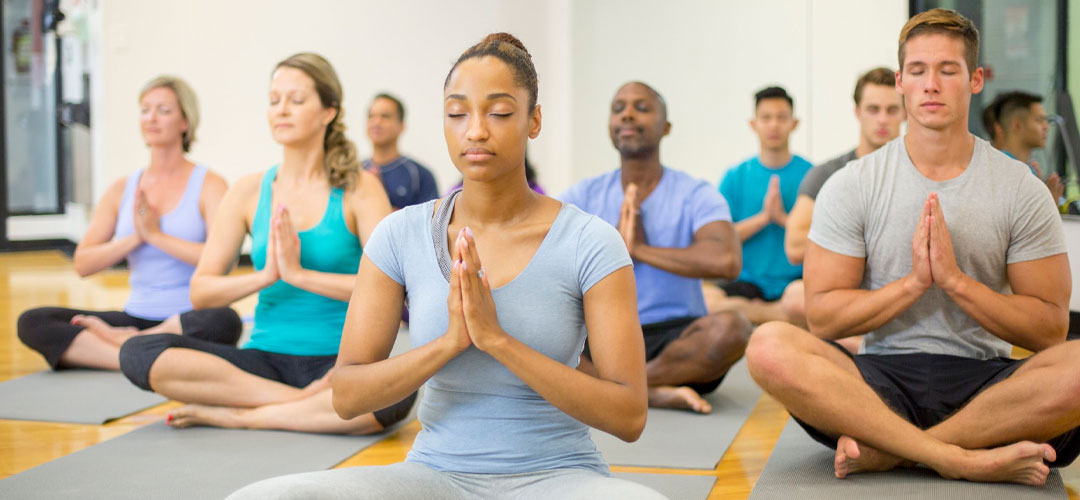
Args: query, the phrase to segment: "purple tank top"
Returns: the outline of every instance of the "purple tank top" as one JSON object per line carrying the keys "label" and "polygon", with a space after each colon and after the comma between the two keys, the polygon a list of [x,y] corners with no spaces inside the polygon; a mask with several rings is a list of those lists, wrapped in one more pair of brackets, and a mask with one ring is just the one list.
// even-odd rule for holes
{"label": "purple tank top", "polygon": [[[173,315],[192,309],[188,287],[195,267],[153,246],[143,243],[128,255],[130,295],[123,311],[132,316],[154,320],[163,320]],[[163,233],[185,240],[202,243],[206,238],[206,225],[199,208],[199,202],[207,167],[197,164],[192,171],[180,201],[174,209],[160,217],[159,224]],[[115,237],[120,238],[134,233],[133,211],[135,193],[143,170],[128,176],[119,211],[115,233]]]}

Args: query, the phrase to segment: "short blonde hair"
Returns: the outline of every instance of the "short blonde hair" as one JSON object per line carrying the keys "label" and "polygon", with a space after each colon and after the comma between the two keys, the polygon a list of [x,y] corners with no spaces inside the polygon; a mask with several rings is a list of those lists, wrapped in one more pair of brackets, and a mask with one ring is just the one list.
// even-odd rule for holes
{"label": "short blonde hair", "polygon": [[903,71],[905,58],[905,46],[908,41],[917,36],[927,34],[942,34],[961,39],[965,46],[965,60],[969,74],[973,74],[978,65],[979,43],[979,33],[973,22],[955,11],[941,8],[936,8],[918,14],[908,20],[900,32],[898,56],[901,72]]}
{"label": "short blonde hair", "polygon": [[139,94],[139,101],[150,91],[157,88],[166,88],[172,91],[176,97],[182,116],[188,121],[188,130],[182,134],[183,152],[189,152],[191,145],[195,140],[197,127],[199,123],[199,114],[197,98],[191,87],[183,80],[178,77],[167,75],[161,75],[154,78],[145,84]]}

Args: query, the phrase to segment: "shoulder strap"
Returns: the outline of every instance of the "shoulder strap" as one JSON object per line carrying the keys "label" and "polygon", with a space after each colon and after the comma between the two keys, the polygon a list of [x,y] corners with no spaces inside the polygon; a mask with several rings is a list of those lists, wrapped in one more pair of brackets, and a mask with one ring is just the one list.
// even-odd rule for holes
{"label": "shoulder strap", "polygon": [[449,281],[452,267],[450,255],[446,247],[446,241],[448,228],[457,196],[461,193],[461,189],[459,188],[450,193],[439,206],[434,215],[431,223],[432,239],[438,264],[445,278]]}

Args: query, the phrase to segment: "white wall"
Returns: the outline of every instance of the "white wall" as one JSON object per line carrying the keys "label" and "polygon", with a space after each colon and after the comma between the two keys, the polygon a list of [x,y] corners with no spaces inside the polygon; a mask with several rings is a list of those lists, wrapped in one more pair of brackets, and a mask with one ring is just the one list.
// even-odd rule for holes
{"label": "white wall", "polygon": [[[558,20],[549,23],[549,9],[557,13],[560,2],[547,4],[524,1],[473,0],[466,4],[433,0],[400,2],[315,0],[303,3],[287,0],[252,2],[222,2],[211,0],[189,0],[182,2],[148,2],[136,0],[111,0],[102,3],[103,49],[100,71],[103,75],[103,94],[92,108],[99,119],[94,132],[102,137],[102,168],[94,190],[99,196],[111,180],[144,166],[149,157],[139,137],[137,95],[142,85],[158,73],[176,74],[188,80],[199,96],[202,122],[191,158],[204,162],[230,180],[266,169],[280,159],[280,148],[271,140],[265,116],[269,75],[277,62],[294,53],[307,50],[320,53],[333,63],[344,86],[345,120],[351,136],[365,155],[371,151],[364,132],[367,105],[374,94],[387,89],[404,99],[407,111],[407,129],[401,141],[402,150],[432,168],[443,188],[459,179],[447,158],[441,127],[442,85],[449,68],[463,50],[495,29],[515,32],[532,52],[539,72],[546,78],[557,79],[560,69],[549,56],[548,31],[558,27]],[[537,162],[549,156],[543,138],[534,147]],[[558,103],[545,109],[559,123]]]}
{"label": "white wall", "polygon": [[403,98],[407,107],[407,127],[401,149],[433,169],[443,189],[459,178],[446,156],[441,124],[441,87],[447,71],[460,52],[490,31],[515,32],[532,52],[539,74],[544,130],[529,150],[546,188],[556,194],[580,179],[618,166],[606,129],[608,103],[618,85],[630,79],[645,80],[666,94],[674,130],[663,146],[663,161],[714,182],[727,166],[756,152],[756,140],[748,128],[753,92],[768,83],[782,84],[794,95],[801,126],[793,137],[793,150],[818,162],[853,146],[857,135],[850,96],[856,75],[874,65],[895,65],[896,37],[906,15],[906,0],[760,0],[751,2],[604,0],[581,2],[512,0],[310,1],[270,0],[255,2],[107,0],[92,17],[101,36],[92,52],[93,76],[94,191],[96,200],[111,181],[145,165],[148,157],[138,133],[137,93],[143,83],[159,73],[172,73],[187,79],[199,95],[202,120],[192,158],[207,164],[230,180],[267,168],[280,159],[280,149],[271,139],[265,122],[266,89],[274,63],[297,51],[316,51],[334,63],[345,88],[346,123],[363,153],[370,151],[363,130],[368,100],[377,91],[389,90]]}
{"label": "white wall", "polygon": [[608,103],[621,82],[643,80],[665,95],[673,130],[660,149],[663,163],[716,183],[729,166],[758,152],[758,141],[747,124],[753,113],[753,93],[769,84],[783,85],[795,100],[795,116],[802,121],[791,137],[792,151],[819,163],[854,147],[858,135],[851,96],[857,75],[876,65],[896,66],[896,40],[907,15],[907,1],[817,0],[759,0],[751,2],[719,2],[704,0],[658,3],[645,0],[597,0],[575,4],[575,32],[574,87],[576,100],[574,157],[579,178],[615,168],[618,160],[607,133]]}

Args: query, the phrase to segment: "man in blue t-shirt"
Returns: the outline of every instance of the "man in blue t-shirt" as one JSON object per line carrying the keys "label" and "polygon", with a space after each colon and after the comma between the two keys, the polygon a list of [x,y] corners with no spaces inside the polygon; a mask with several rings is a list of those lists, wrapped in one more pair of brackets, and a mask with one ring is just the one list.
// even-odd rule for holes
{"label": "man in blue t-shirt", "polygon": [[[733,278],[738,275],[742,259],[726,201],[706,182],[661,165],[659,158],[659,142],[670,130],[665,101],[659,93],[644,83],[632,82],[621,86],[611,104],[609,126],[611,140],[621,156],[620,169],[578,183],[559,197],[619,228],[634,263],[639,315],[645,340],[650,406],[679,408],[708,413],[712,406],[701,396],[716,389],[732,364],[742,357],[750,332],[750,324],[740,313],[728,312],[708,316],[701,288],[701,278]],[[587,349],[580,369],[592,370]]]}
{"label": "man in blue t-shirt", "polygon": [[364,168],[379,175],[394,209],[398,209],[432,200],[438,198],[438,188],[433,174],[426,168],[417,162],[400,154],[398,148],[398,139],[404,130],[404,107],[400,100],[388,94],[377,94],[369,108],[367,126],[367,134],[372,143],[373,151],[372,157],[363,161]]}
{"label": "man in blue t-shirt", "polygon": [[805,324],[797,307],[784,307],[793,300],[782,301],[781,297],[787,292],[790,298],[802,291],[798,283],[785,290],[802,276],[802,266],[789,263],[784,250],[784,239],[788,213],[795,204],[799,185],[812,164],[789,150],[789,137],[799,123],[793,115],[793,100],[783,88],[768,87],[755,94],[755,114],[750,124],[760,140],[761,153],[728,170],[720,184],[720,191],[730,206],[737,233],[742,244],[743,266],[737,280],[724,283],[718,287],[706,285],[709,311],[738,310],[755,323],[777,320]]}

